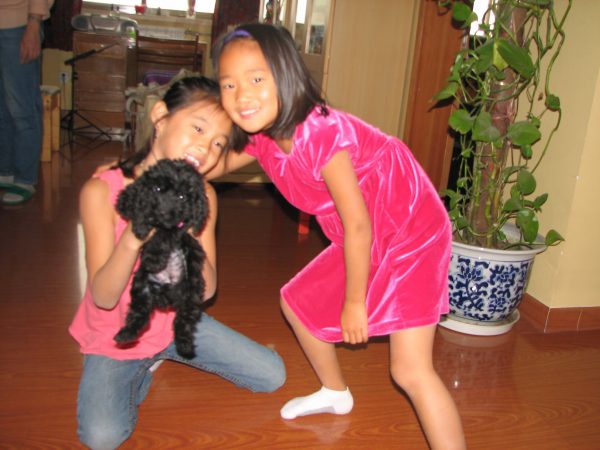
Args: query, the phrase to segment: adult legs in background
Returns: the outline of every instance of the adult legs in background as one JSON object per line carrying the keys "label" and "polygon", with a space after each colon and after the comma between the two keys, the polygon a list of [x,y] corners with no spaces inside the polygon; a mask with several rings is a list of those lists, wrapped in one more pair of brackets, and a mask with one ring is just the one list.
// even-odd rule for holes
{"label": "adult legs in background", "polygon": [[20,64],[20,44],[25,27],[19,27],[11,29],[0,29],[0,98],[0,180],[4,186],[12,184],[33,190],[38,180],[39,163],[43,134],[43,119],[40,83],[41,57],[25,64]]}
{"label": "adult legs in background", "polygon": [[423,429],[432,450],[461,450],[466,448],[460,417],[454,402],[445,386],[433,367],[432,355],[436,325],[432,325],[403,330],[390,335],[391,367],[391,373],[394,380],[407,394],[411,400],[416,410]]}

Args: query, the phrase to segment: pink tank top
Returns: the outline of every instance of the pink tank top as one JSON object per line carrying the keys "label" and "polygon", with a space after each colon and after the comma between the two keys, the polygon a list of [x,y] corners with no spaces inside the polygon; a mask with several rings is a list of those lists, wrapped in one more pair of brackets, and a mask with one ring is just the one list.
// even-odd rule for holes
{"label": "pink tank top", "polygon": [[[133,276],[133,272],[120,299],[115,307],[109,311],[95,306],[88,283],[82,300],[74,318],[69,328],[69,332],[79,344],[82,353],[100,355],[120,360],[133,359],[140,359],[150,357],[163,350],[173,341],[172,325],[175,315],[174,311],[155,310],[152,314],[149,325],[136,342],[125,347],[118,346],[113,338],[124,324],[129,309],[131,284]],[[108,183],[112,205],[116,205],[118,195],[124,186],[124,178],[120,169],[104,171],[96,177]],[[115,245],[128,223],[119,217],[115,227]],[[135,266],[139,265],[139,259]]]}

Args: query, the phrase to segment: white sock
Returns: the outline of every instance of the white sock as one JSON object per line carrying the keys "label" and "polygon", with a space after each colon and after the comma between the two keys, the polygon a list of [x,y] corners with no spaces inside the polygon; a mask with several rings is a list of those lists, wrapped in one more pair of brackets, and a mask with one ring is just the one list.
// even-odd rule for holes
{"label": "white sock", "polygon": [[353,398],[348,388],[343,391],[338,391],[332,390],[322,387],[320,390],[308,396],[295,398],[287,402],[280,411],[281,417],[285,419],[293,419],[297,417],[314,414],[324,413],[328,413],[341,415],[349,413],[353,407]]}

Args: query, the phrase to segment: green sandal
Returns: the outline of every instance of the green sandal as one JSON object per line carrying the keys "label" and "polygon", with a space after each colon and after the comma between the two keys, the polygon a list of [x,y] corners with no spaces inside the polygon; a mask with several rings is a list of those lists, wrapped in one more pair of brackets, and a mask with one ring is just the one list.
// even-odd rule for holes
{"label": "green sandal", "polygon": [[11,205],[9,206],[19,205],[25,203],[31,199],[35,193],[35,188],[32,186],[24,187],[20,185],[14,184],[7,187],[5,193],[2,197],[1,201],[3,205]]}
{"label": "green sandal", "polygon": [[0,189],[7,189],[15,185],[14,181],[12,176],[0,176]]}

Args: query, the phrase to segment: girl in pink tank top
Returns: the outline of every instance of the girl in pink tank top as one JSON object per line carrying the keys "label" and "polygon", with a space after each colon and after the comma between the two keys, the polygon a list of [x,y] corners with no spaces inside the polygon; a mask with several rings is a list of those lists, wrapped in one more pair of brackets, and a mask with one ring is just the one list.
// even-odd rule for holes
{"label": "girl in pink tank top", "polygon": [[[129,223],[119,216],[115,208],[118,195],[128,184],[161,159],[185,160],[203,174],[211,170],[228,148],[239,148],[237,135],[228,116],[220,105],[218,83],[203,77],[187,77],[174,83],[162,99],[155,104],[149,113],[154,126],[154,134],[146,146],[130,158],[88,180],[80,193],[80,212],[86,245],[87,289],[69,330],[85,357],[78,398],[78,431],[81,441],[90,448],[115,448],[128,438],[136,424],[138,407],[148,391],[153,369],[163,359],[171,359],[205,371],[216,373],[238,385],[259,392],[270,392],[282,385],[285,379],[285,370],[280,357],[273,351],[236,332],[203,313],[194,333],[195,357],[187,359],[178,355],[173,340],[173,310],[155,309],[148,325],[133,345],[119,346],[113,338],[124,324],[130,301],[129,292],[143,242],[136,238]],[[207,182],[206,187],[210,213],[205,227],[195,236],[206,254],[202,275],[206,284],[205,299],[212,297],[216,289],[216,258],[215,229],[217,205],[215,190]]]}

